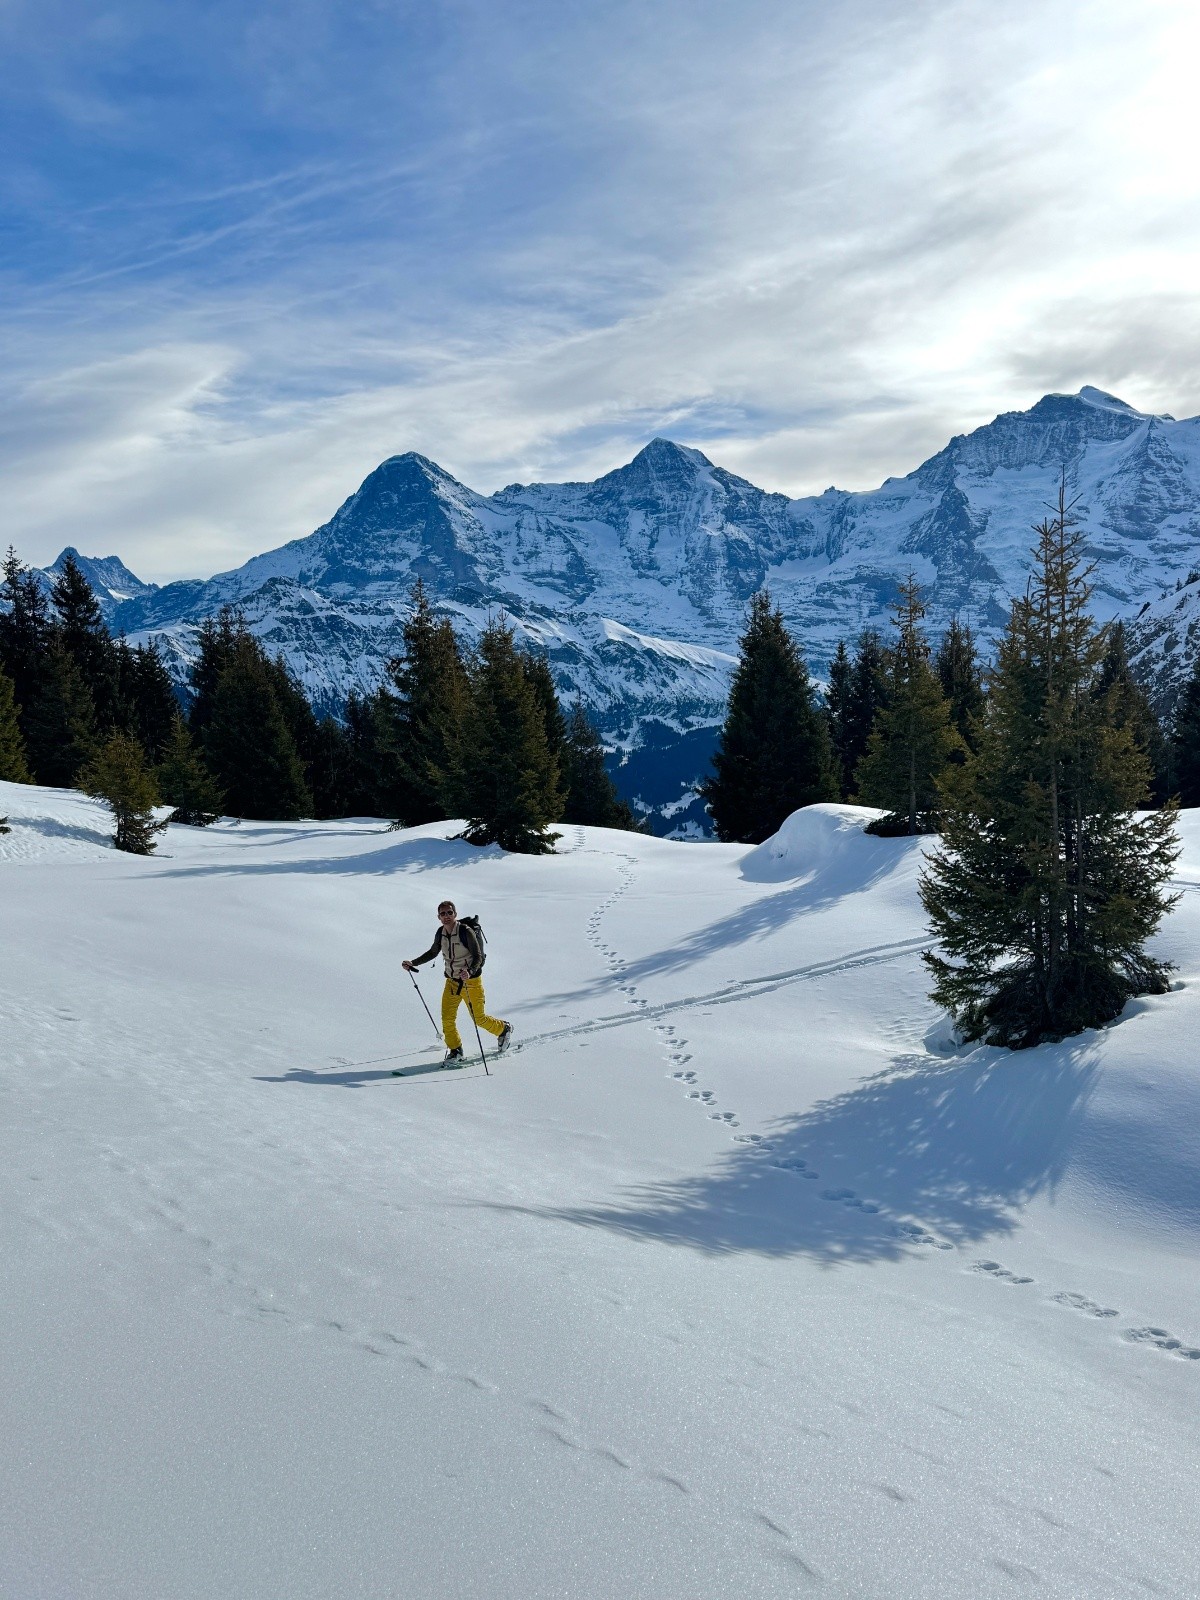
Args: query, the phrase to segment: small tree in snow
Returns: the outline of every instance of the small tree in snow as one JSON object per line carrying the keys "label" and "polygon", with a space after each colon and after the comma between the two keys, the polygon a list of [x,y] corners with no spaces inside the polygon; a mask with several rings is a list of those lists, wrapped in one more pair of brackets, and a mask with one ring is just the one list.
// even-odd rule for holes
{"label": "small tree in snow", "polygon": [[112,811],[115,824],[113,842],[118,850],[143,855],[152,853],[155,847],[155,835],[164,830],[167,823],[154,821],[153,809],[159,799],[154,779],[140,744],[127,733],[114,732],[80,774],[79,786],[87,793],[106,802]]}

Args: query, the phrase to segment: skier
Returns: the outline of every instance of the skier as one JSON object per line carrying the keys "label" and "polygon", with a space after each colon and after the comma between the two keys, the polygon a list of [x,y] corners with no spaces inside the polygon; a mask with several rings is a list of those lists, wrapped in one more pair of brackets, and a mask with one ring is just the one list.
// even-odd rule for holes
{"label": "skier", "polygon": [[456,1013],[464,997],[475,1025],[498,1037],[498,1051],[503,1051],[509,1044],[513,1031],[511,1023],[487,1016],[481,974],[484,959],[479,939],[471,927],[459,921],[454,903],[447,900],[438,906],[439,926],[429,949],[416,959],[402,961],[403,969],[412,972],[441,953],[444,962],[445,978],[441,1008],[443,1030],[447,1051],[443,1062],[448,1065],[463,1061],[462,1041],[456,1024]]}

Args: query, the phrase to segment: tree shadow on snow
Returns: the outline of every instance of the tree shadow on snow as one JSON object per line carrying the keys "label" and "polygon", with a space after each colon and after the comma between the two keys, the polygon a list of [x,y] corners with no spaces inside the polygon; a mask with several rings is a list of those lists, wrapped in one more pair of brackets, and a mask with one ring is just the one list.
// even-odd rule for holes
{"label": "tree shadow on snow", "polygon": [[13,818],[10,824],[14,831],[18,829],[28,831],[49,839],[68,839],[111,848],[113,838],[111,825],[107,830],[101,827],[92,828],[81,824],[70,824],[47,818]]}
{"label": "tree shadow on snow", "polygon": [[[500,859],[504,853],[494,847],[482,849],[457,841],[433,838],[401,841],[367,853],[308,859],[261,861],[222,860],[187,864],[167,869],[158,875],[165,877],[299,876],[309,874],[348,876],[386,876],[432,870],[447,871],[475,864],[484,859]],[[294,842],[303,843],[304,835],[297,835]]]}
{"label": "tree shadow on snow", "polygon": [[1094,1043],[1085,1042],[1016,1054],[981,1047],[949,1061],[923,1054],[898,1058],[889,1069],[797,1116],[780,1120],[759,1142],[738,1144],[713,1172],[634,1191],[626,1204],[538,1213],[634,1237],[653,1238],[716,1253],[747,1251],[773,1256],[804,1255],[825,1264],[895,1260],[921,1249],[967,1245],[1014,1229],[1018,1209],[1042,1191],[1053,1191],[1063,1174],[1099,1068]]}
{"label": "tree shadow on snow", "polygon": [[[763,896],[693,932],[673,944],[628,961],[618,970],[622,980],[631,983],[684,969],[721,952],[769,936],[797,918],[846,899],[846,889],[814,880],[792,885]],[[584,1000],[599,995],[612,998],[613,972],[605,972],[579,988],[549,995],[546,1004]],[[878,878],[885,876],[895,867],[895,859],[881,861],[877,870],[857,885],[865,893]],[[671,912],[669,900],[653,916],[660,921],[664,934],[671,932]]]}

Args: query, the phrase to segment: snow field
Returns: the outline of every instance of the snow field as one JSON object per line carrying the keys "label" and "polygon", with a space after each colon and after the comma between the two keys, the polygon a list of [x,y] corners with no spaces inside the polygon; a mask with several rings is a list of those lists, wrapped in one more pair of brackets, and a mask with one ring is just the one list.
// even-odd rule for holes
{"label": "snow field", "polygon": [[[558,856],[519,859],[454,843],[450,824],[389,834],[373,821],[170,829],[156,857],[139,861],[106,849],[103,809],[73,793],[0,785],[14,832],[0,838],[0,1250],[7,1305],[0,1327],[0,1594],[95,1596],[709,1597],[812,1594],[960,1599],[1032,1587],[1067,1598],[1200,1592],[1194,1524],[1200,1355],[1200,1100],[1194,1051],[1200,819],[1186,815],[1181,901],[1160,935],[1184,987],[1137,1004],[1110,1030],[1021,1055],[958,1047],[925,996],[918,843],[867,838],[852,807],[811,807],[759,851],[566,828]],[[484,919],[489,1009],[515,1021],[517,1047],[491,1067],[451,1073],[398,961],[425,949],[443,896]],[[440,983],[426,967],[419,981],[436,1016]]]}

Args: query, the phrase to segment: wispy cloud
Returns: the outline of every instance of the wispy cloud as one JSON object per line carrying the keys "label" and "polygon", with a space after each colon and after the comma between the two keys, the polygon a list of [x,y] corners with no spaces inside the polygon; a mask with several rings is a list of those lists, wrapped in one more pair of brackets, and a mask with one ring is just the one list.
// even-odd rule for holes
{"label": "wispy cloud", "polygon": [[789,0],[555,6],[535,0],[341,8],[320,0],[243,9],[221,0],[189,21],[131,0],[103,24],[78,2],[10,3],[0,17],[0,133],[17,155],[1,176],[0,324],[10,353],[0,410],[0,450],[12,536],[29,559],[50,559],[64,542],[120,553],[149,578],[207,572],[312,528],[384,454],[416,447],[483,490],[516,479],[590,476],[619,462],[655,432],[670,432],[768,486],[797,491],[872,484],[909,468],[955,433],[1052,389],[1096,382],[1151,410],[1200,411],[1198,116],[1188,75],[1200,34],[1190,2],[1023,0],[1002,9],[968,0],[826,7]]}

